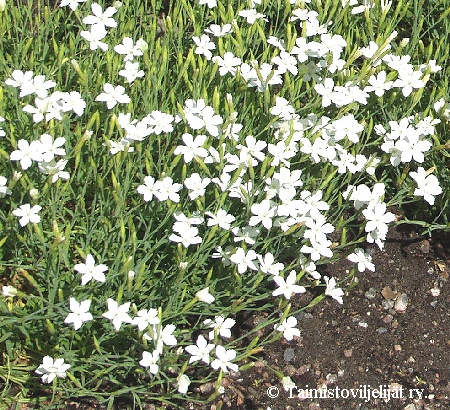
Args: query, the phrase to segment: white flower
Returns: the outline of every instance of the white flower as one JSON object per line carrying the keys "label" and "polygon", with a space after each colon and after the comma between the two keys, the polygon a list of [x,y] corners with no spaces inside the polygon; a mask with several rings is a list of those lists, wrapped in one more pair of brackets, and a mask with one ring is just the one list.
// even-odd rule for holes
{"label": "white flower", "polygon": [[13,151],[10,155],[10,161],[20,161],[20,164],[23,170],[27,169],[31,166],[33,161],[37,161],[38,162],[43,160],[42,145],[40,141],[33,141],[30,143],[24,139],[20,139],[17,144],[17,150]]}
{"label": "white flower", "polygon": [[213,226],[217,225],[223,229],[228,230],[230,230],[231,224],[231,223],[235,221],[235,217],[233,215],[229,214],[224,210],[223,209],[219,209],[216,214],[214,214],[210,212],[205,212],[206,215],[210,217],[210,219],[208,219],[207,226]]}
{"label": "white flower", "polygon": [[48,89],[56,86],[56,82],[50,80],[46,80],[45,75],[36,75],[32,80],[28,82],[24,82],[21,86],[21,91],[19,96],[22,97],[32,94],[36,94],[38,98],[43,98],[47,97],[48,93]]}
{"label": "white flower", "polygon": [[149,367],[149,372],[155,375],[158,373],[159,369],[158,362],[160,354],[159,351],[155,350],[151,353],[146,351],[143,352],[143,357],[139,364],[144,367]]}
{"label": "white flower", "polygon": [[221,314],[220,316],[215,316],[214,322],[210,319],[206,319],[203,323],[213,329],[213,330],[209,332],[209,339],[213,341],[216,332],[218,334],[222,337],[229,338],[231,337],[231,329],[234,325],[236,323],[234,319],[228,318],[225,319]]}
{"label": "white flower", "polygon": [[329,296],[336,300],[338,303],[342,304],[343,302],[342,295],[343,297],[344,293],[342,289],[338,287],[336,287],[336,281],[334,277],[330,278],[326,276],[323,277],[326,283],[326,286],[325,295]]}
{"label": "white flower", "polygon": [[276,262],[272,253],[269,252],[264,255],[264,258],[262,255],[258,255],[259,262],[260,262],[259,266],[259,270],[264,273],[273,275],[275,276],[280,274],[280,273],[284,268],[284,264],[279,262]]}
{"label": "white flower", "polygon": [[16,88],[20,87],[20,88],[26,84],[32,83],[34,74],[33,71],[29,71],[23,72],[19,70],[14,70],[11,75],[11,78],[9,78],[5,80],[5,84]]}
{"label": "white flower", "polygon": [[152,133],[159,135],[164,132],[167,133],[173,131],[173,125],[174,117],[170,114],[156,110],[153,110],[150,114],[143,118],[143,122],[150,126]]}
{"label": "white flower", "polygon": [[71,297],[70,300],[70,309],[72,312],[65,318],[64,323],[73,323],[75,331],[81,327],[84,322],[91,321],[93,320],[92,314],[89,311],[91,303],[90,299],[79,302],[77,302],[75,298]]}
{"label": "white flower", "polygon": [[418,186],[414,191],[414,195],[419,196],[423,196],[425,200],[431,205],[434,205],[435,200],[435,196],[439,195],[443,192],[440,186],[439,181],[435,175],[426,175],[428,174],[423,167],[419,167],[417,172],[410,172],[410,176],[415,180]]}
{"label": "white flower", "polygon": [[210,352],[216,347],[212,344],[209,344],[207,340],[200,334],[197,338],[196,344],[187,346],[185,349],[191,356],[188,363],[192,363],[200,360],[207,364],[211,363],[210,362]]}
{"label": "white flower", "polygon": [[101,41],[106,37],[107,33],[106,28],[102,25],[92,25],[90,31],[80,31],[80,35],[88,41],[89,41],[90,49],[95,50],[99,48],[104,51],[108,51],[108,44]]}
{"label": "white flower", "polygon": [[60,378],[66,378],[66,371],[72,366],[68,364],[64,364],[64,359],[60,358],[55,360],[49,356],[44,356],[42,364],[34,371],[38,374],[43,376],[41,378],[43,383],[51,384],[55,377]]}
{"label": "white flower", "polygon": [[205,195],[206,188],[212,180],[206,177],[207,178],[202,179],[198,173],[193,173],[192,175],[184,180],[184,184],[189,191],[190,189],[189,196],[192,201],[197,198]]}
{"label": "white flower", "polygon": [[209,291],[209,287],[207,287],[197,292],[195,295],[199,300],[205,303],[210,304],[214,302],[215,298],[215,297],[210,294]]}
{"label": "white flower", "polygon": [[244,18],[246,19],[248,24],[253,24],[255,23],[257,19],[261,18],[266,21],[268,21],[265,17],[265,15],[261,13],[257,12],[257,10],[255,9],[247,9],[245,10],[241,10],[238,14],[239,16]]}
{"label": "white flower", "polygon": [[83,3],[87,1],[85,0],[61,0],[60,7],[62,7],[69,6],[71,10],[75,11],[78,7],[79,3]]}
{"label": "white flower", "polygon": [[[115,46],[113,50],[120,54],[125,55],[124,62],[133,61],[135,57],[143,55],[142,47],[138,39],[135,45],[130,37],[124,37],[121,44]],[[146,42],[144,40],[140,39],[142,41]]]}
{"label": "white flower", "polygon": [[271,295],[276,296],[283,294],[286,299],[290,299],[293,293],[303,293],[307,290],[303,286],[295,285],[296,279],[296,271],[292,270],[286,280],[279,275],[274,276],[273,279],[279,287]]}
{"label": "white flower", "polygon": [[212,61],[218,64],[219,68],[219,72],[222,77],[228,73],[235,75],[238,67],[242,62],[240,58],[236,57],[232,52],[226,52],[223,57],[218,56],[212,57]]}
{"label": "white flower", "polygon": [[2,198],[6,196],[11,194],[11,190],[8,188],[7,184],[7,180],[4,176],[0,176],[0,198]]}
{"label": "white flower", "polygon": [[197,46],[195,49],[195,54],[204,55],[207,60],[209,60],[212,58],[212,54],[210,50],[212,50],[216,48],[215,44],[211,41],[209,36],[205,34],[202,34],[201,37],[193,36],[192,38],[194,42]]}
{"label": "white flower", "polygon": [[92,255],[89,253],[86,257],[85,263],[76,264],[74,267],[74,270],[83,275],[81,279],[82,286],[86,284],[93,279],[100,282],[105,282],[105,276],[104,272],[108,270],[108,268],[106,265],[102,264],[96,266],[95,261]]}
{"label": "white flower", "polygon": [[102,316],[112,321],[114,326],[117,331],[120,330],[122,323],[133,323],[132,319],[128,313],[131,303],[129,302],[120,305],[114,300],[109,297],[107,301],[108,305],[108,311],[102,314]]}
{"label": "white flower", "polygon": [[19,223],[22,227],[26,225],[31,222],[32,223],[39,223],[41,218],[37,213],[43,208],[38,205],[33,206],[32,208],[30,204],[25,204],[11,212],[16,216],[20,218]]}
{"label": "white flower", "polygon": [[92,3],[91,8],[93,15],[88,16],[83,19],[83,23],[90,25],[94,25],[100,27],[110,27],[112,28],[117,26],[117,22],[111,17],[118,11],[113,7],[108,7],[103,13],[102,7],[97,3]]}
{"label": "white flower", "polygon": [[179,202],[180,198],[178,191],[181,191],[182,185],[178,183],[174,183],[172,177],[165,177],[161,180],[155,182],[155,190],[154,194],[160,201],[164,201],[169,199],[177,204]]}
{"label": "white flower", "polygon": [[124,93],[125,91],[124,87],[119,85],[115,87],[109,83],[103,85],[104,92],[100,94],[96,97],[96,101],[101,101],[106,102],[108,109],[112,109],[117,103],[128,104],[130,101],[130,97]]}
{"label": "white flower", "polygon": [[236,351],[232,349],[226,350],[222,345],[217,345],[215,350],[216,358],[211,364],[212,369],[221,369],[224,373],[228,373],[230,369],[236,372],[238,371],[238,366],[230,362],[236,357]]}
{"label": "white flower", "polygon": [[143,198],[145,202],[151,201],[156,192],[155,183],[155,179],[151,176],[146,176],[144,179],[144,184],[139,186],[138,185],[137,192],[142,195],[143,195],[144,198]]}
{"label": "white flower", "polygon": [[375,270],[375,265],[370,261],[372,261],[372,257],[368,254],[365,253],[363,249],[359,248],[356,248],[353,254],[348,255],[347,259],[351,261],[358,264],[358,268],[359,272],[363,272],[367,269],[374,272]]}
{"label": "white flower", "polygon": [[198,235],[199,231],[196,227],[186,224],[178,225],[175,222],[174,227],[174,231],[176,227],[178,230],[178,235],[174,233],[169,236],[169,240],[174,242],[181,243],[186,248],[191,245],[199,244],[202,242],[202,238]]}
{"label": "white flower", "polygon": [[213,8],[217,6],[217,0],[199,0],[199,5],[203,5],[207,4],[208,6],[208,8]]}
{"label": "white flower", "polygon": [[386,72],[383,70],[378,73],[378,75],[372,75],[367,82],[371,85],[365,87],[364,90],[366,92],[373,92],[379,97],[383,96],[386,91],[390,90],[393,86],[393,81],[386,81]]}
{"label": "white flower", "polygon": [[60,179],[68,180],[70,178],[70,174],[66,171],[64,169],[68,161],[66,160],[60,160],[57,162],[53,160],[49,162],[39,162],[38,165],[39,171],[44,174],[52,176],[51,180],[53,184]]}
{"label": "white flower", "polygon": [[79,92],[75,91],[70,92],[60,93],[60,97],[59,103],[62,104],[62,111],[65,112],[72,111],[80,116],[82,115],[86,106],[86,103]]}
{"label": "white flower", "polygon": [[393,87],[397,87],[402,88],[402,93],[404,97],[408,97],[412,93],[413,89],[417,89],[425,87],[425,82],[420,78],[424,74],[420,71],[416,71],[400,70],[399,73],[399,78],[393,83]]}
{"label": "white flower", "polygon": [[236,252],[229,259],[238,266],[238,272],[241,274],[247,271],[247,269],[258,270],[257,265],[253,262],[257,260],[257,255],[255,251],[250,249],[246,254],[244,248],[237,248]]}
{"label": "white flower", "polygon": [[260,223],[267,229],[271,229],[273,221],[273,219],[276,215],[277,207],[273,201],[265,199],[260,203],[254,203],[251,207],[251,211],[253,215],[249,221],[249,225],[252,226],[258,225]]}
{"label": "white flower", "polygon": [[371,232],[376,230],[379,232],[388,232],[387,224],[391,222],[395,221],[395,215],[390,212],[386,212],[386,203],[382,202],[381,203],[377,203],[370,207],[366,209],[362,212],[367,221],[365,228],[365,232]]}
{"label": "white flower", "polygon": [[146,329],[150,325],[156,325],[160,323],[160,320],[158,316],[158,312],[156,308],[152,308],[148,310],[144,309],[138,311],[137,315],[133,319],[133,324],[137,326],[138,326],[139,331],[142,331]]}
{"label": "white flower", "polygon": [[208,29],[203,30],[207,33],[211,34],[216,37],[221,37],[232,32],[233,32],[232,25],[228,23],[229,24],[224,24],[222,27],[216,24],[211,24]]}
{"label": "white flower", "polygon": [[185,146],[181,145],[177,146],[174,152],[174,155],[183,155],[184,162],[187,163],[191,162],[196,156],[204,158],[208,155],[208,151],[203,147],[207,139],[207,135],[199,135],[194,138],[190,133],[185,133],[182,135],[182,139],[185,145]]}
{"label": "white flower", "polygon": [[283,332],[283,335],[286,340],[290,341],[292,340],[294,336],[300,336],[300,330],[296,328],[297,323],[297,319],[295,317],[291,316],[287,318],[283,320],[283,321],[280,325],[276,325],[275,324],[274,329],[278,331]]}
{"label": "white flower", "polygon": [[172,334],[176,330],[176,326],[172,324],[167,324],[164,328],[153,326],[153,334],[145,333],[143,337],[147,340],[154,340],[156,346],[155,350],[162,354],[164,345],[171,346],[176,346],[177,342],[176,337]]}
{"label": "white flower", "polygon": [[318,94],[322,96],[322,107],[327,107],[332,103],[333,93],[334,83],[333,79],[329,78],[325,78],[327,79],[324,79],[323,83],[319,83],[314,86],[314,88]]}
{"label": "white flower", "polygon": [[136,62],[126,61],[123,69],[119,71],[118,75],[125,77],[126,82],[131,84],[132,83],[138,78],[142,78],[145,74],[143,70],[139,70],[139,62]]}
{"label": "white flower", "polygon": [[190,384],[191,384],[190,380],[188,376],[184,374],[182,374],[177,377],[177,388],[178,392],[182,394],[186,394],[188,390]]}

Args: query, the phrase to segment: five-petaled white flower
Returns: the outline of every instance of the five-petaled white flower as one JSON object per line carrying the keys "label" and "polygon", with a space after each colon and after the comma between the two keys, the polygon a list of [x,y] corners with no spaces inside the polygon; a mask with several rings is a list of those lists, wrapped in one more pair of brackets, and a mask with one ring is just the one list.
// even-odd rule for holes
{"label": "five-petaled white flower", "polygon": [[149,372],[155,375],[158,373],[159,369],[158,361],[159,359],[160,353],[158,350],[154,350],[152,353],[145,351],[143,353],[143,357],[139,364],[144,367],[148,367],[149,368]]}
{"label": "five-petaled white flower", "polygon": [[341,288],[337,287],[337,284],[335,278],[333,277],[330,278],[326,276],[322,277],[324,278],[326,285],[325,295],[329,296],[336,300],[337,302],[341,304],[343,303],[343,298],[341,297],[345,294]]}
{"label": "five-petaled white flower", "polygon": [[92,255],[88,254],[86,257],[85,263],[75,265],[73,269],[83,275],[81,280],[82,285],[86,285],[87,283],[93,279],[94,279],[102,283],[106,281],[104,272],[108,270],[108,268],[106,265],[102,264],[96,266],[95,261]]}
{"label": "five-petaled white flower", "polygon": [[277,296],[283,294],[286,299],[290,299],[293,293],[303,293],[307,290],[303,286],[295,285],[296,279],[296,271],[292,270],[286,280],[279,275],[273,276],[273,280],[275,281],[279,288],[272,292],[273,296]]}
{"label": "five-petaled white flower", "polygon": [[132,319],[128,313],[131,303],[129,302],[120,305],[114,300],[109,297],[107,301],[108,305],[108,311],[101,315],[112,321],[114,326],[117,331],[120,330],[122,323],[133,323]]}
{"label": "five-petaled white flower", "polygon": [[196,361],[200,360],[207,364],[211,363],[210,362],[210,352],[216,347],[212,344],[209,344],[207,340],[200,334],[197,338],[196,344],[187,346],[185,349],[191,356],[188,363],[192,363]]}
{"label": "five-petaled white flower", "polygon": [[42,161],[43,159],[42,145],[40,141],[33,141],[30,143],[26,140],[22,139],[18,141],[17,146],[18,149],[14,151],[10,154],[10,161],[20,161],[20,164],[23,170],[27,169],[31,166],[33,161]]}
{"label": "five-petaled white flower", "polygon": [[133,320],[133,324],[137,326],[140,331],[144,331],[150,325],[156,325],[160,323],[160,320],[158,316],[158,312],[156,308],[152,308],[148,310],[144,309],[140,310],[134,318]]}
{"label": "five-petaled white flower", "polygon": [[209,333],[209,340],[213,340],[216,333],[222,337],[229,338],[231,337],[231,329],[234,325],[236,323],[234,319],[230,318],[225,318],[221,315],[215,317],[214,321],[210,319],[206,319],[203,323],[213,329]]}
{"label": "five-petaled white flower", "polygon": [[37,213],[43,208],[38,205],[33,206],[32,208],[30,204],[25,204],[11,212],[16,216],[20,218],[19,223],[22,227],[26,225],[31,222],[32,223],[40,223],[40,217]]}
{"label": "five-petaled white flower", "polygon": [[90,25],[94,25],[98,27],[103,27],[101,28],[109,27],[113,28],[117,26],[117,22],[111,17],[118,11],[113,7],[108,7],[104,12],[101,6],[97,3],[92,3],[91,8],[93,15],[88,16],[83,19],[83,23]]}
{"label": "five-petaled white flower", "polygon": [[41,378],[43,383],[50,384],[56,378],[66,378],[66,371],[72,366],[69,364],[65,364],[63,357],[55,360],[49,356],[44,356],[43,361],[35,371],[38,374],[43,376]]}
{"label": "five-petaled white flower", "polygon": [[352,262],[357,263],[358,269],[359,272],[363,272],[367,269],[373,272],[375,271],[375,266],[372,262],[372,257],[368,254],[365,253],[363,249],[359,248],[356,248],[352,254],[348,255],[347,259],[351,261]]}
{"label": "five-petaled white flower", "polygon": [[96,101],[101,101],[106,102],[108,109],[112,109],[117,103],[127,104],[131,101],[129,96],[125,93],[125,89],[123,86],[119,85],[116,87],[109,83],[105,83],[103,87],[104,92],[100,94],[96,97]]}
{"label": "five-petaled white flower", "polygon": [[67,324],[73,323],[75,331],[81,327],[84,322],[91,321],[93,320],[93,316],[89,311],[91,303],[89,299],[78,302],[75,298],[71,297],[69,302],[70,306],[71,313],[65,318],[64,323],[69,323]]}
{"label": "five-petaled white flower", "polygon": [[297,319],[295,317],[291,316],[287,318],[283,320],[283,321],[280,325],[276,325],[275,324],[274,329],[278,331],[283,332],[283,335],[286,340],[290,341],[292,340],[294,336],[300,336],[300,330],[296,327],[297,323]]}
{"label": "five-petaled white flower", "polygon": [[211,364],[212,369],[221,369],[224,373],[228,373],[229,369],[238,372],[238,365],[231,362],[236,356],[236,351],[232,349],[226,350],[222,345],[217,345],[215,350],[216,358]]}

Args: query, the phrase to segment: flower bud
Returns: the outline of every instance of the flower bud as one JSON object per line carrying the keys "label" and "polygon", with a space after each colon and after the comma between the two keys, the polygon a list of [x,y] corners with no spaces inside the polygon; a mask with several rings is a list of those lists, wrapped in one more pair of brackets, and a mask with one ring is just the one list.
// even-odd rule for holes
{"label": "flower bud", "polygon": [[17,290],[15,287],[11,286],[3,286],[2,289],[2,295],[5,297],[13,297],[17,295]]}
{"label": "flower bud", "polygon": [[199,299],[198,300],[208,304],[214,303],[215,297],[210,294],[209,291],[209,287],[206,287],[206,288],[197,292],[195,296]]}

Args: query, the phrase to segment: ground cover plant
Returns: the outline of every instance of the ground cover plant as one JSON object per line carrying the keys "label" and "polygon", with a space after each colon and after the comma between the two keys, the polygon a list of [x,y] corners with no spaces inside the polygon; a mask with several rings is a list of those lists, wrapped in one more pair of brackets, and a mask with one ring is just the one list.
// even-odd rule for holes
{"label": "ground cover plant", "polygon": [[[59,408],[69,399],[88,398],[112,407],[121,399],[138,408],[148,402],[182,406],[183,400],[202,401],[221,395],[223,375],[247,369],[266,345],[299,336],[295,314],[328,298],[344,304],[357,275],[377,269],[364,249],[367,242],[383,248],[389,224],[414,224],[425,234],[448,227],[449,176],[446,131],[449,112],[445,72],[448,48],[441,30],[448,33],[445,21],[450,5],[443,0],[428,6],[419,1],[180,1],[174,2],[127,0],[111,4],[65,0],[60,3],[0,3],[0,122],[0,225],[2,295],[0,328],[2,400],[6,403],[26,402]],[[354,263],[354,269],[344,281],[321,274],[321,267],[344,257]],[[239,314],[255,310],[268,313],[257,327],[245,333],[239,331]],[[315,295],[307,305],[291,310],[291,299],[307,291]],[[212,381],[215,387],[209,397],[202,397],[198,387]],[[259,330],[271,329],[261,338]]]}

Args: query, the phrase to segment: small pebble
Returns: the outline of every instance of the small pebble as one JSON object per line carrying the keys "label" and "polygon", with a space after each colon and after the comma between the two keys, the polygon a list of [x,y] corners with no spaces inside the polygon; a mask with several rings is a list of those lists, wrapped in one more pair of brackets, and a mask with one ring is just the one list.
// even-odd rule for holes
{"label": "small pebble", "polygon": [[377,291],[376,290],[376,289],[372,287],[368,289],[369,290],[365,292],[365,297],[370,300],[374,299],[376,296]]}
{"label": "small pebble", "polygon": [[327,385],[328,386],[334,384],[338,383],[337,382],[338,377],[337,374],[331,373],[330,373],[326,375]]}
{"label": "small pebble", "polygon": [[386,299],[394,299],[396,295],[396,291],[395,293],[389,286],[385,286],[382,290],[381,293],[385,300]]}
{"label": "small pebble", "polygon": [[386,310],[388,310],[394,307],[394,301],[390,299],[388,300],[383,300],[382,303],[382,307]]}
{"label": "small pebble", "polygon": [[422,253],[427,254],[429,253],[431,248],[430,245],[429,241],[425,240],[424,240],[421,242],[420,249],[422,252]]}
{"label": "small pebble", "polygon": [[294,316],[298,319],[297,320],[309,319],[313,317],[313,315],[309,313],[307,313],[303,311],[301,311],[296,315]]}
{"label": "small pebble", "polygon": [[387,324],[391,323],[393,319],[393,316],[390,314],[386,315],[383,319],[383,322]]}
{"label": "small pebble", "polygon": [[387,332],[388,330],[388,329],[384,327],[380,327],[376,329],[377,333],[382,334]]}
{"label": "small pebble", "polygon": [[394,306],[394,310],[398,313],[405,313],[408,305],[408,298],[406,294],[404,293],[402,293],[396,300]]}
{"label": "small pebble", "polygon": [[301,365],[298,369],[298,374],[301,375],[302,375],[308,372],[309,370],[309,366],[307,365]]}
{"label": "small pebble", "polygon": [[295,356],[295,350],[291,348],[287,348],[284,352],[284,361],[288,362],[292,360]]}
{"label": "small pebble", "polygon": [[440,289],[435,287],[434,287],[430,289],[430,292],[433,297],[438,297],[440,294]]}

